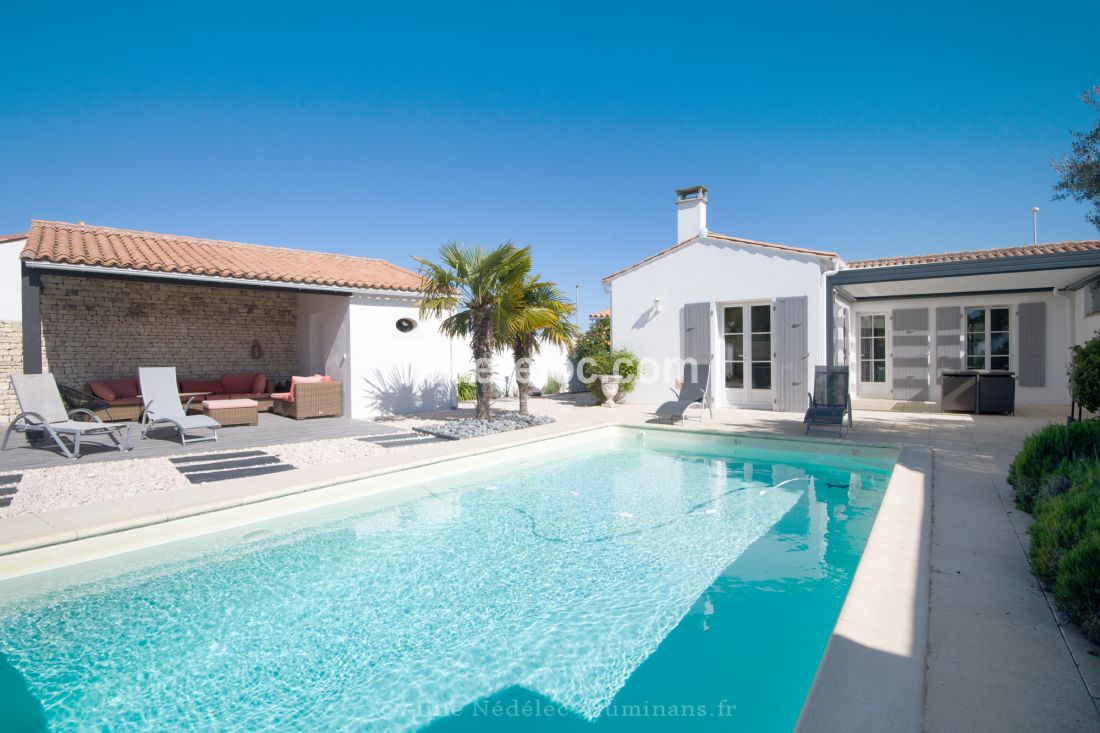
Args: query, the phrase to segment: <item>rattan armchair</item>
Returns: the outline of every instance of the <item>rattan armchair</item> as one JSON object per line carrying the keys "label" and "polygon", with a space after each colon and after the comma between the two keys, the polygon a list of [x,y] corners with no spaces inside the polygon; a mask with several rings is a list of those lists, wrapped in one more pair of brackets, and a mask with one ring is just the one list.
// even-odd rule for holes
{"label": "rattan armchair", "polygon": [[326,382],[306,382],[295,384],[289,400],[272,394],[272,406],[271,411],[275,414],[293,418],[298,420],[315,417],[342,417],[342,384],[336,380]]}

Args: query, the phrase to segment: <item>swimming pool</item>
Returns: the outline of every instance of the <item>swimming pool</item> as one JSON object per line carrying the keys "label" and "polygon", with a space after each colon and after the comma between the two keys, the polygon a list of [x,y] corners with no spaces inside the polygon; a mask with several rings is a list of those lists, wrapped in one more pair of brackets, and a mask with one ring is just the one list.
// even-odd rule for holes
{"label": "swimming pool", "polygon": [[878,509],[897,453],[873,448],[649,430],[607,430],[565,447],[315,510],[0,584],[0,695],[30,726],[47,724],[50,730],[317,730],[667,730],[672,725],[685,730],[790,730],[796,721]]}

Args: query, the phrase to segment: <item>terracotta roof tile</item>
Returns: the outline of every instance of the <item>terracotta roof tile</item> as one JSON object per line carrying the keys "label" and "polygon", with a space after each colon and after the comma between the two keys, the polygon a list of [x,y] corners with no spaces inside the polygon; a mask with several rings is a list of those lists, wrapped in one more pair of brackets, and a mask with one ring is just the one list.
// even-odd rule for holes
{"label": "terracotta roof tile", "polygon": [[591,313],[589,317],[591,321],[610,317],[611,311],[609,308],[605,309]]}
{"label": "terracotta roof tile", "polygon": [[[803,254],[829,259],[834,259],[839,256],[833,252],[809,249],[787,245],[763,242],[707,232],[707,238],[781,251]],[[630,266],[604,277],[601,281],[605,283],[619,276],[625,274],[688,245],[701,238],[696,236],[660,251]]]}
{"label": "terracotta roof tile", "polygon": [[187,274],[297,284],[304,284],[356,289],[382,289],[400,291],[417,291],[422,281],[415,273],[382,260],[283,248],[68,223],[34,220],[21,256],[24,260],[128,269],[142,271]]}
{"label": "terracotta roof tile", "polygon": [[948,252],[933,254],[849,261],[846,266],[853,269],[976,260],[1035,255],[1092,251],[1100,251],[1100,241],[1096,240],[1046,243],[1035,245],[1025,245],[992,249]]}
{"label": "terracotta roof tile", "polygon": [[16,233],[10,234],[0,235],[0,243],[3,243],[23,239],[27,237],[26,231],[21,233]]}

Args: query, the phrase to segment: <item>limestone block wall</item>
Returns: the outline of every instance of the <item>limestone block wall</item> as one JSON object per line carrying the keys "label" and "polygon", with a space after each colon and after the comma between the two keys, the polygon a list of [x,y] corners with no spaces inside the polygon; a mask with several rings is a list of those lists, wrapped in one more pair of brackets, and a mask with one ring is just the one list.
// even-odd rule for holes
{"label": "limestone block wall", "polygon": [[297,363],[297,300],[293,292],[49,275],[43,275],[41,299],[44,354],[43,368],[56,376],[57,382],[82,389],[93,379],[136,376],[138,366],[175,366],[180,377],[217,377],[230,372],[263,372],[271,379],[289,379]]}
{"label": "limestone block wall", "polygon": [[0,423],[0,427],[6,427],[6,423],[12,419],[18,412],[18,406],[8,377],[12,373],[21,373],[23,364],[22,353],[22,334],[21,321],[0,321]]}

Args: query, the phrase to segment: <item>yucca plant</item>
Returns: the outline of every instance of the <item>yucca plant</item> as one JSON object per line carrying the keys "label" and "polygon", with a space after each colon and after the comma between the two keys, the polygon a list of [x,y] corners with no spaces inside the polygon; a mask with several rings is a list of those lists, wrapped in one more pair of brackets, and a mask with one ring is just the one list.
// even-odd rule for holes
{"label": "yucca plant", "polygon": [[476,417],[482,420],[491,420],[492,378],[492,353],[501,347],[497,335],[510,332],[511,325],[523,316],[522,287],[531,269],[530,247],[517,247],[509,241],[488,252],[479,247],[467,248],[452,242],[440,248],[438,264],[419,257],[422,299],[419,311],[422,318],[427,316],[443,318],[440,329],[447,336],[469,338],[474,359],[477,404]]}

